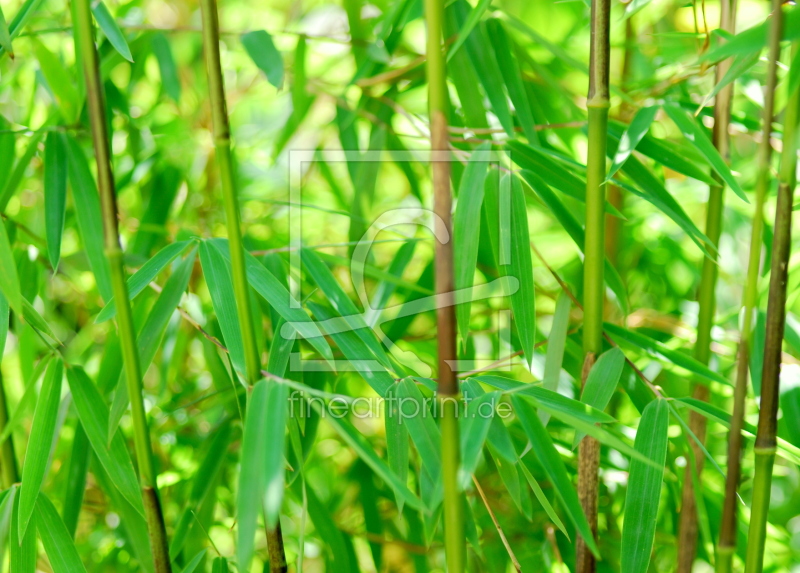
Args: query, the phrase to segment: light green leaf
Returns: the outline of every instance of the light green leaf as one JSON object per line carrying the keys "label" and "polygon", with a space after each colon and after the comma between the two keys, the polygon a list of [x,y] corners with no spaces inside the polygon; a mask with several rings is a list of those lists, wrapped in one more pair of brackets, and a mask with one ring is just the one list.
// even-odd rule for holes
{"label": "light green leaf", "polygon": [[65,217],[68,172],[67,155],[67,145],[65,136],[57,132],[49,132],[45,141],[44,178],[45,227],[48,249],[48,256],[53,269],[57,269],[60,257],[61,243]]}
{"label": "light green leaf", "polygon": [[163,90],[172,99],[177,103],[180,101],[181,91],[181,83],[177,68],[169,41],[163,33],[159,32],[153,35],[151,39],[151,46],[158,62]]}
{"label": "light green leaf", "polygon": [[14,54],[11,37],[6,19],[1,7],[0,8],[0,47],[14,59]]}
{"label": "light green leaf", "polygon": [[109,266],[104,251],[104,238],[100,202],[97,188],[84,152],[77,141],[73,137],[68,136],[69,179],[75,206],[75,213],[83,245],[91,268],[95,276],[98,290],[103,299],[107,301],[112,298],[112,291]]}
{"label": "light green leaf", "polygon": [[[186,249],[194,241],[181,241],[174,243],[170,243],[159,251],[150,259],[135,273],[128,278],[127,283],[127,288],[129,299],[132,300],[148,286],[162,270],[174,260],[178,256],[183,253]],[[113,298],[111,298],[95,319],[95,323],[101,323],[115,317],[116,315],[116,304]]]}
{"label": "light green leaf", "polygon": [[639,109],[622,135],[614,157],[612,165],[607,176],[606,181],[610,180],[628,158],[648,131],[658,111],[658,106],[651,106]]}
{"label": "light green leaf", "polygon": [[[27,169],[32,159],[38,150],[38,146],[47,133],[47,129],[41,128],[31,136],[24,153],[15,164],[13,169],[4,181],[4,186],[0,195],[0,211],[4,211],[9,201],[16,191],[24,178]],[[14,156],[14,152],[13,135],[11,137],[11,145],[7,148],[11,152],[7,157],[7,161],[10,163]]]}
{"label": "light green leaf", "polygon": [[563,462],[551,439],[532,406],[519,396],[513,395],[512,400],[514,409],[540,463],[545,470],[553,485],[554,490],[569,518],[593,554],[599,558],[599,552],[576,492],[568,476]]}
{"label": "light green leaf", "polygon": [[181,573],[194,573],[204,557],[207,551],[206,549],[203,549],[195,555],[187,564]]}
{"label": "light green leaf", "polygon": [[[477,263],[480,234],[481,210],[484,194],[484,185],[489,164],[486,157],[492,146],[487,143],[478,147],[472,154],[462,177],[453,222],[455,285],[456,290],[469,289],[473,286],[473,281]],[[457,322],[462,340],[465,345],[469,332],[469,326],[471,299],[456,306]]]}
{"label": "light green leaf", "polygon": [[464,416],[461,420],[459,429],[460,435],[461,464],[458,473],[459,485],[463,491],[468,487],[479,460],[482,449],[486,440],[493,420],[495,416],[495,409],[500,397],[500,392],[489,392],[469,401]]}
{"label": "light green leaf", "polygon": [[23,539],[34,511],[39,493],[47,472],[48,464],[55,437],[56,422],[61,398],[61,387],[63,375],[63,362],[59,357],[50,363],[45,375],[35,411],[23,467],[21,484],[19,494],[19,538]]}
{"label": "light green leaf", "polygon": [[213,560],[212,566],[212,573],[228,573],[229,569],[227,559],[223,557],[218,557]]}
{"label": "light green leaf", "polygon": [[[10,39],[16,38],[21,32],[31,17],[35,12],[43,0],[26,0],[18,10],[9,27]],[[5,47],[0,46],[0,56],[4,53],[6,53]]]}
{"label": "light green leaf", "polygon": [[702,154],[714,170],[741,199],[748,203],[749,201],[731,172],[728,166],[718,152],[704,130],[688,112],[674,104],[665,104],[664,109],[689,142]]}
{"label": "light green leaf", "polygon": [[[400,408],[396,393],[396,385],[387,390],[385,397],[385,411],[384,418],[387,448],[387,454],[389,466],[401,483],[407,483],[409,464],[409,439],[408,430],[400,414]],[[396,492],[395,496],[399,512],[402,513],[404,502],[403,498]]]}
{"label": "light green leaf", "polygon": [[102,0],[96,0],[91,3],[92,12],[100,28],[110,43],[121,56],[130,62],[133,62],[131,52],[124,34],[120,29],[115,20]]}
{"label": "light green leaf", "polygon": [[22,537],[20,535],[20,514],[19,510],[20,498],[18,489],[16,487],[9,492],[13,506],[8,540],[10,563],[10,573],[35,573],[37,556],[36,531],[36,518],[30,519],[30,523]]}
{"label": "light green leaf", "polygon": [[[519,462],[519,466],[526,479],[533,490],[536,497],[551,520],[568,539],[571,539],[563,523],[560,519],[538,483],[527,466],[527,463],[524,458],[520,458]],[[525,457],[527,458],[532,456],[532,453]]]}
{"label": "light green leaf", "polygon": [[270,34],[263,30],[258,30],[247,33],[241,36],[241,41],[246,51],[258,68],[264,72],[270,84],[279,89],[283,88],[284,72],[284,65],[281,53],[275,47]]}
{"label": "light green leaf", "polygon": [[[264,513],[267,525],[270,529],[277,524],[281,507],[285,485],[285,462],[284,458],[286,425],[288,416],[288,401],[289,393],[286,385],[272,381],[267,384],[267,393],[264,410],[260,414],[266,419],[265,436],[265,442],[269,445],[266,450],[264,464],[264,483],[262,493]],[[253,415],[253,409],[248,409],[248,416]]]}
{"label": "light green leaf", "polygon": [[74,573],[87,572],[81,561],[73,541],[51,501],[42,493],[38,498],[36,505],[36,523],[43,544],[54,573]]}
{"label": "light green leaf", "polygon": [[121,433],[117,430],[109,448],[107,439],[108,417],[108,409],[94,384],[81,367],[68,367],[67,378],[79,417],[97,458],[122,496],[129,502],[138,513],[144,516],[144,509],[138,481],[125,441]]}
{"label": "light green leaf", "polygon": [[409,435],[417,450],[423,467],[434,484],[439,483],[441,472],[441,432],[428,408],[428,401],[424,399],[423,394],[412,379],[404,379],[397,384],[397,394],[401,407],[399,413],[402,417],[402,422],[407,426]]}
{"label": "light green leaf", "polygon": [[0,290],[8,303],[15,313],[21,316],[23,315],[22,302],[23,298],[20,289],[19,279],[16,264],[4,221],[0,221]]}
{"label": "light green leaf", "polygon": [[[552,325],[547,341],[547,349],[542,384],[543,388],[552,391],[557,391],[562,369],[565,348],[571,307],[571,300],[566,292],[562,290],[557,299]],[[550,416],[540,411],[539,415],[543,425],[547,425]]]}
{"label": "light green leaf", "polygon": [[[735,35],[732,39],[721,43],[703,55],[700,61],[713,62],[718,62],[727,58],[740,55],[748,55],[754,52],[760,52],[766,45],[770,32],[771,22],[769,18],[764,22]],[[784,6],[784,16],[782,40],[794,40],[800,37],[800,10],[793,6]]]}
{"label": "light green leaf", "polygon": [[461,47],[470,35],[482,16],[486,11],[491,3],[491,0],[479,0],[478,4],[470,12],[460,29],[456,39],[449,49],[447,56],[447,64]]}
{"label": "light green leaf", "polygon": [[[606,408],[619,382],[625,362],[625,354],[617,347],[613,347],[601,355],[592,367],[583,388],[581,396],[581,402],[602,411]],[[577,432],[572,447],[576,447],[583,437],[582,432]]]}
{"label": "light green leaf", "polygon": [[657,399],[650,402],[643,411],[635,441],[635,449],[660,466],[658,469],[634,459],[631,463],[626,497],[621,549],[621,570],[632,573],[646,573],[650,563],[656,528],[668,442],[668,408],[665,400]]}
{"label": "light green leaf", "polygon": [[65,66],[63,62],[37,39],[33,36],[33,49],[41,70],[59,106],[64,121],[69,125],[75,124],[81,111],[81,99],[74,81],[69,72],[69,67]]}
{"label": "light green leaf", "polygon": [[728,386],[732,385],[725,377],[709,368],[685,353],[671,349],[662,343],[644,335],[610,323],[604,323],[604,330],[616,342],[624,341],[645,351],[652,356],[661,358],[673,364],[696,374],[710,381],[719,382]]}

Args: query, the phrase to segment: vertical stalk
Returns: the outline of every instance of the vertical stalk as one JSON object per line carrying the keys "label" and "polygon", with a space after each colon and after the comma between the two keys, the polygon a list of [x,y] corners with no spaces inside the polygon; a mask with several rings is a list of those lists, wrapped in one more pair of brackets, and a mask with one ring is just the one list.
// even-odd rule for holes
{"label": "vertical stalk", "polygon": [[158,494],[149,432],[142,394],[143,389],[139,355],[128,292],[117,223],[118,216],[105,109],[103,86],[100,74],[99,61],[93,38],[93,26],[89,0],[76,0],[74,14],[80,53],[86,86],[87,105],[96,160],[98,184],[104,233],[104,251],[110,270],[113,294],[117,305],[117,324],[121,343],[134,432],[134,441],[149,537],[157,573],[167,573],[171,571],[166,532]]}
{"label": "vertical stalk", "polygon": [[[755,471],[745,573],[762,573],[773,465],[775,456],[782,345],[784,335],[787,274],[791,245],[791,225],[793,193],[796,185],[798,116],[800,116],[800,93],[795,89],[787,104],[784,122],[783,143],[774,229],[773,250],[766,321],[766,332],[762,378],[760,410],[755,447]],[[771,42],[779,43],[782,30],[782,21],[772,23]],[[782,11],[779,1],[772,16],[776,20],[782,20]],[[792,50],[795,55],[799,47],[796,43]]]}
{"label": "vertical stalk", "polygon": [[459,386],[450,364],[456,359],[456,322],[454,300],[454,271],[451,214],[452,204],[450,185],[450,158],[448,136],[446,70],[442,40],[444,12],[444,0],[425,0],[425,16],[427,24],[427,51],[428,100],[431,129],[431,159],[434,195],[434,210],[437,226],[444,226],[445,235],[452,239],[435,243],[435,285],[437,297],[437,345],[438,397],[440,401],[444,495],[444,526],[447,573],[462,573],[465,569],[466,548],[463,515],[463,500],[457,484],[457,476],[459,461],[459,441],[458,412]]}
{"label": "vertical stalk", "polygon": [[[215,153],[220,176],[228,235],[234,293],[244,350],[246,378],[251,388],[261,377],[260,359],[251,312],[238,202],[234,176],[229,122],[221,68],[219,44],[220,40],[218,14],[216,0],[201,0],[203,40],[208,79]],[[273,529],[267,528],[266,533],[271,573],[284,573],[288,570],[279,521]]]}
{"label": "vertical stalk", "polygon": [[[583,340],[584,362],[582,380],[584,385],[590,370],[602,348],[604,293],[605,238],[604,233],[605,199],[607,128],[609,104],[610,44],[610,0],[591,0],[591,43],[588,100],[588,143],[585,244],[584,249],[584,309]],[[592,532],[596,538],[597,529],[598,474],[600,450],[598,441],[586,436],[579,445],[578,471],[578,495]],[[583,539],[579,537],[576,544],[576,572],[581,573],[594,573],[596,566],[595,558]]]}
{"label": "vertical stalk", "polygon": [[[10,434],[0,447],[0,476],[3,489],[7,489],[20,480],[13,443],[13,439]],[[0,371],[0,433],[4,430],[8,421],[8,412],[5,393],[4,389],[2,373]]]}
{"label": "vertical stalk", "polygon": [[[711,355],[711,333],[714,322],[716,307],[715,293],[718,271],[716,256],[722,229],[722,218],[724,206],[724,183],[718,175],[713,173],[716,184],[709,187],[706,224],[706,234],[715,248],[714,258],[704,257],[698,296],[698,315],[697,338],[694,351],[695,358],[705,366],[709,363]],[[690,440],[690,446],[693,450],[695,463],[693,468],[688,464],[684,474],[678,543],[678,573],[690,573],[695,558],[698,534],[696,495],[693,484],[692,472],[696,472],[699,483],[704,463],[704,455],[699,446],[694,440]],[[715,102],[712,141],[722,157],[727,161],[729,157],[729,137],[728,133],[732,95],[732,83],[718,92]],[[733,34],[735,23],[735,0],[726,0],[721,3],[721,28]],[[689,427],[700,442],[705,442],[706,418],[692,411],[689,418]],[[695,383],[692,396],[703,401],[708,401],[709,389],[705,384]],[[718,64],[716,71],[716,81],[720,82],[730,65],[730,60]]]}
{"label": "vertical stalk", "polygon": [[753,218],[748,268],[743,301],[741,333],[737,359],[737,377],[734,392],[734,404],[728,443],[727,457],[728,461],[723,509],[717,553],[717,572],[731,573],[733,564],[733,558],[736,548],[738,501],[737,492],[741,475],[742,435],[747,389],[753,319],[757,304],[763,228],[764,204],[770,181],[770,168],[772,148],[770,141],[774,116],[774,95],[777,84],[777,68],[780,55],[779,30],[777,35],[773,36],[769,49],[769,60],[761,142],[758,152],[755,208]]}

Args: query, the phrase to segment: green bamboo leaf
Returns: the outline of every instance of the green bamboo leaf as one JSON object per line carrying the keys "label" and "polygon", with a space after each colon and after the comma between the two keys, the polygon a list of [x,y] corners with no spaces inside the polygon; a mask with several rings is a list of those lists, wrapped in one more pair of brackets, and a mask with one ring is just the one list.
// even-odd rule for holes
{"label": "green bamboo leaf", "polygon": [[92,12],[100,28],[110,43],[119,54],[129,62],[133,62],[131,52],[124,34],[120,29],[115,20],[102,0],[97,0],[91,3]]}
{"label": "green bamboo leaf", "polygon": [[521,397],[514,395],[512,401],[516,413],[539,461],[553,484],[554,490],[569,518],[589,548],[595,556],[599,557],[599,552],[585,515],[582,509],[576,492],[566,472],[564,464],[549,435],[540,421],[534,408]]}
{"label": "green bamboo leaf", "polygon": [[81,423],[77,419],[71,452],[68,465],[66,484],[62,516],[65,526],[70,535],[74,538],[86,488],[87,476],[91,455],[91,446]]}
{"label": "green bamboo leaf", "polygon": [[642,349],[652,356],[661,358],[710,381],[719,382],[728,386],[732,385],[725,377],[709,368],[685,353],[671,349],[662,343],[644,335],[610,323],[604,323],[604,329],[608,335],[618,343],[622,341]]}
{"label": "green bamboo leaf", "polygon": [[227,461],[226,454],[232,438],[231,424],[224,424],[213,437],[203,460],[193,476],[191,489],[184,509],[171,537],[169,553],[172,561],[178,556],[184,547],[191,526],[195,521],[195,515],[216,486],[218,478]]}
{"label": "green bamboo leaf", "polygon": [[[520,458],[519,462],[519,466],[524,476],[533,490],[536,497],[551,520],[568,539],[571,539],[563,523],[560,519],[538,483],[527,466],[527,463],[524,458]],[[530,453],[527,457],[533,457]]]}
{"label": "green bamboo leaf", "polygon": [[[636,147],[636,151],[652,159],[658,163],[674,171],[710,185],[714,185],[715,181],[702,166],[703,162],[701,157],[697,153],[694,148],[682,143],[656,138],[647,132]],[[614,121],[609,121],[608,128],[609,134],[617,140],[621,138],[627,125]]]}
{"label": "green bamboo leaf", "polygon": [[21,316],[23,315],[22,303],[23,299],[20,288],[19,278],[17,268],[12,249],[7,232],[5,222],[0,221],[0,290],[8,304],[14,312]]}
{"label": "green bamboo leaf", "polygon": [[639,109],[622,135],[607,176],[606,181],[610,180],[619,169],[626,161],[648,131],[658,111],[658,106],[650,106]]}
{"label": "green bamboo leaf", "polygon": [[350,564],[358,562],[349,539],[339,528],[325,505],[319,498],[311,484],[307,482],[301,485],[299,479],[296,486],[298,497],[304,496],[300,488],[305,487],[305,496],[308,513],[320,538],[329,549],[332,556],[330,560],[332,570],[339,571],[352,571],[357,570],[357,565]]}
{"label": "green bamboo leaf", "polygon": [[[184,252],[193,241],[188,240],[169,244],[159,251],[132,275],[127,279],[127,291],[131,301],[149,285],[164,268],[168,265],[178,256]],[[116,303],[112,297],[97,316],[94,322],[98,324],[116,317]]]}
{"label": "green bamboo leaf", "polygon": [[218,557],[214,559],[212,566],[212,573],[228,573],[229,569],[227,560],[223,557]]}
{"label": "green bamboo leaf", "polygon": [[108,409],[94,384],[81,367],[68,367],[67,378],[79,418],[85,430],[97,458],[120,493],[140,515],[144,516],[144,509],[137,477],[122,434],[117,430],[109,448],[107,439],[108,417]]}
{"label": "green bamboo leaf", "polygon": [[38,496],[48,468],[48,464],[55,437],[56,421],[60,404],[63,373],[63,363],[59,357],[50,363],[45,375],[35,411],[23,467],[22,478],[19,494],[19,538],[23,539],[34,512]]}
{"label": "green bamboo leaf", "polygon": [[614,418],[607,414],[589,405],[567,397],[554,391],[548,390],[539,386],[494,375],[479,375],[472,379],[511,394],[519,394],[533,399],[544,408],[550,411],[556,411],[585,421],[590,424],[598,424],[614,422]]}
{"label": "green bamboo leaf", "polygon": [[[480,234],[481,210],[484,194],[484,185],[489,164],[485,159],[492,145],[487,143],[478,147],[473,153],[461,179],[458,195],[458,200],[453,219],[455,286],[456,290],[471,289],[477,263]],[[456,306],[457,322],[462,340],[465,345],[469,334],[469,326],[471,298]]]}
{"label": "green bamboo leaf", "polygon": [[205,279],[212,301],[213,307],[218,319],[224,341],[234,366],[241,373],[245,372],[243,343],[238,318],[237,307],[229,262],[225,260],[222,254],[207,241],[202,241],[199,247],[200,260]]}
{"label": "green bamboo leaf", "polygon": [[[504,424],[499,416],[493,416],[489,428],[486,440],[488,443],[493,455],[496,454],[511,464],[516,463],[518,456],[507,427]],[[486,394],[486,393],[476,379],[470,378],[462,382],[461,387],[462,396],[465,401],[476,399]]]}
{"label": "green bamboo leaf", "polygon": [[14,54],[9,28],[4,14],[1,7],[0,10],[0,47],[8,53],[13,60]]}
{"label": "green bamboo leaf", "polygon": [[[9,26],[10,40],[16,38],[21,32],[31,17],[35,12],[43,0],[26,0],[17,12],[10,25]],[[0,45],[0,56],[7,51]]]}
{"label": "green bamboo leaf", "polygon": [[[24,392],[18,403],[16,408],[0,434],[0,446],[7,439],[16,428],[29,409],[30,405],[34,404],[36,400],[36,383],[45,371],[50,362],[52,355],[46,355],[38,363],[26,382],[26,387]],[[7,312],[6,314],[6,325],[7,323]],[[0,318],[2,318],[2,313],[0,313]]]}
{"label": "green bamboo leaf", "polygon": [[[606,408],[619,382],[625,362],[625,355],[617,346],[605,352],[600,356],[592,367],[583,388],[581,396],[581,402],[602,411]],[[574,449],[584,437],[583,432],[576,432],[573,444]]]}
{"label": "green bamboo leaf", "polygon": [[448,64],[470,35],[491,3],[491,0],[479,0],[478,4],[472,9],[460,29],[456,39],[449,49],[447,56],[447,62]]}
{"label": "green bamboo leaf", "polygon": [[[555,195],[546,183],[534,172],[522,169],[521,174],[526,183],[532,188],[552,212],[564,229],[568,233],[579,249],[583,250],[585,241],[585,234],[583,228],[573,215]],[[604,276],[607,285],[615,295],[618,303],[625,314],[627,314],[628,302],[626,289],[615,267],[606,258]]]}
{"label": "green bamboo leaf", "polygon": [[[324,413],[324,418],[334,429],[337,433],[375,473],[379,477],[391,488],[402,497],[407,505],[418,510],[427,510],[419,498],[409,490],[405,483],[400,481],[396,475],[378,456],[372,447],[360,433],[348,422],[340,416],[340,412],[328,410]],[[322,415],[322,407],[316,399],[308,402],[318,414]]]}
{"label": "green bamboo leaf", "polygon": [[428,476],[434,484],[440,484],[441,468],[441,432],[428,408],[428,402],[414,381],[410,379],[404,379],[397,384],[397,394],[401,407],[399,413],[419,454],[423,469],[427,472]]}
{"label": "green bamboo leaf", "polygon": [[499,66],[507,89],[523,131],[530,145],[539,146],[539,138],[536,130],[535,121],[528,96],[523,83],[520,67],[515,56],[511,41],[501,21],[495,18],[491,18],[486,22],[488,34],[493,43]]}
{"label": "green bamboo leaf", "polygon": [[[367,308],[364,314],[364,320],[370,327],[374,327],[378,322],[381,316],[381,312],[387,305],[392,295],[396,290],[398,284],[385,280],[381,280],[375,288],[368,310]],[[409,241],[402,244],[395,255],[387,271],[392,277],[401,278],[405,270],[414,257],[417,241]]]}
{"label": "green bamboo leaf", "polygon": [[[265,441],[269,446],[266,451],[264,473],[264,483],[262,492],[264,517],[268,527],[272,528],[277,524],[282,503],[285,485],[285,462],[284,458],[286,425],[288,417],[288,387],[275,381],[267,384],[267,395],[264,409],[261,414],[266,418]],[[253,415],[253,410],[249,409],[249,415]]]}
{"label": "green bamboo leaf", "polygon": [[479,460],[493,420],[495,416],[495,409],[500,397],[500,392],[490,392],[469,401],[465,414],[460,423],[460,439],[461,463],[458,473],[459,486],[464,490],[468,487]]}
{"label": "green bamboo leaf", "polygon": [[621,550],[621,570],[632,573],[646,573],[651,562],[651,554],[654,541],[668,442],[668,408],[665,400],[657,399],[650,402],[643,411],[635,441],[635,449],[659,465],[658,469],[633,459],[631,463],[626,497]]}
{"label": "green bamboo leaf", "polygon": [[54,573],[74,573],[87,572],[81,561],[73,541],[51,501],[47,497],[44,493],[40,493],[36,505],[36,520],[38,531]]}
{"label": "green bamboo leaf", "polygon": [[[302,262],[304,268],[348,326],[369,349],[370,353],[387,369],[392,367],[388,356],[372,330],[366,323],[362,314],[340,286],[329,269],[316,254],[313,250],[303,248],[301,252]],[[362,358],[367,359],[368,355]]]}
{"label": "green bamboo leaf", "polygon": [[279,89],[283,88],[284,74],[284,65],[281,53],[275,47],[270,34],[263,30],[258,30],[241,35],[241,41],[246,51],[257,67],[264,72],[270,84]]}
{"label": "green bamboo leaf", "polygon": [[536,329],[535,300],[535,292],[527,214],[527,209],[523,190],[519,178],[507,174],[500,181],[502,195],[504,186],[510,186],[510,198],[511,216],[510,239],[511,254],[507,275],[516,278],[519,282],[518,290],[511,295],[511,305],[514,319],[524,355],[528,364],[532,364]]}
{"label": "green bamboo leaf", "polygon": [[[760,51],[767,46],[771,23],[769,17],[765,22],[737,34],[729,40],[720,43],[701,57],[701,61],[710,62],[718,62],[734,56],[747,55]],[[800,37],[800,10],[792,6],[785,6],[782,40],[794,40]]]}
{"label": "green bamboo leaf", "polygon": [[[554,161],[555,156],[545,150],[528,145],[516,140],[511,140],[507,144],[511,152],[511,159],[523,169],[534,173],[543,180],[547,181],[548,185],[554,187],[563,193],[585,204],[586,184],[585,179],[574,174],[563,161]],[[618,210],[608,202],[604,211],[619,218],[625,218]],[[579,164],[573,164],[572,168],[577,169]],[[557,159],[564,159],[560,155]],[[580,169],[584,169],[581,165]]]}
{"label": "green bamboo leaf", "polygon": [[[177,267],[164,286],[161,293],[148,314],[145,322],[137,336],[137,345],[139,353],[139,363],[142,373],[146,372],[154,359],[170,319],[174,313],[188,285],[194,266],[196,252],[192,251]],[[123,370],[120,376],[116,389],[109,418],[109,426],[107,434],[110,439],[114,437],[120,421],[130,402],[125,374]]]}
{"label": "green bamboo leaf", "polygon": [[180,101],[181,91],[181,85],[177,67],[173,55],[169,41],[163,33],[159,32],[151,36],[151,45],[159,66],[162,85],[164,92],[177,103]]}
{"label": "green bamboo leaf", "polygon": [[33,37],[33,49],[43,75],[59,106],[63,119],[68,125],[72,125],[76,122],[81,111],[81,99],[77,88],[67,66],[35,37]]}
{"label": "green bamboo leaf", "polygon": [[[1,289],[0,291],[0,356],[2,356],[5,349],[9,328],[10,311],[8,302]],[[3,439],[0,439],[0,443],[2,443]]]}
{"label": "green bamboo leaf", "polygon": [[55,132],[49,132],[45,141],[44,178],[44,194],[46,233],[49,259],[54,270],[57,269],[60,257],[61,243],[65,216],[68,170],[67,163],[67,147],[65,135]]}
{"label": "green bamboo leaf", "polygon": [[[325,360],[331,362],[333,358],[331,349],[318,327],[299,306],[288,291],[273,274],[268,271],[255,257],[246,252],[245,257],[247,277],[251,287],[271,305],[288,323],[281,329],[285,338],[290,338],[289,334],[296,331],[300,336],[307,339],[310,345],[314,347]],[[226,240],[212,239],[211,241],[228,261],[229,255]]]}
{"label": "green bamboo leaf", "polygon": [[674,104],[665,104],[663,108],[685,137],[704,157],[714,170],[741,199],[749,203],[747,198],[725,162],[705,132],[691,115],[680,107]]}
{"label": "green bamboo leaf", "polygon": [[36,518],[30,519],[30,523],[24,534],[20,537],[20,513],[19,509],[20,501],[19,490],[16,488],[9,493],[12,497],[13,506],[8,539],[10,566],[9,573],[35,573],[37,556],[36,533]]}
{"label": "green bamboo leaf", "polygon": [[60,343],[47,322],[41,316],[26,298],[22,298],[22,315],[26,323],[33,328],[41,333],[45,334],[55,341]]}
{"label": "green bamboo leaf", "polygon": [[[387,454],[389,466],[401,483],[407,483],[409,463],[409,438],[407,426],[403,424],[403,420],[400,414],[400,408],[396,393],[396,385],[387,390],[384,403],[386,408],[384,418],[387,448]],[[399,493],[394,493],[399,512],[402,513],[404,501]]]}
{"label": "green bamboo leaf", "polygon": [[[571,305],[571,300],[564,290],[557,298],[551,329],[547,339],[547,349],[542,384],[546,390],[557,391],[562,368],[569,324]],[[546,425],[546,421],[542,420],[543,424]]]}
{"label": "green bamboo leaf", "polygon": [[84,248],[96,281],[98,290],[103,299],[107,301],[113,297],[112,291],[109,266],[104,253],[104,239],[99,195],[86,157],[78,142],[73,137],[68,136],[69,179],[75,206],[75,213]]}
{"label": "green bamboo leaf", "polygon": [[[698,108],[698,113],[725,87],[740,77],[756,64],[760,60],[760,55],[757,51],[751,54],[737,56],[726,72],[722,79],[715,83],[714,88],[705,98]],[[789,80],[789,84],[787,96],[793,92],[793,77],[790,70]],[[797,79],[800,80],[800,75]]]}
{"label": "green bamboo leaf", "polygon": [[207,551],[206,549],[202,549],[191,559],[180,573],[193,573],[198,567],[205,556]]}
{"label": "green bamboo leaf", "polygon": [[[38,146],[47,133],[46,125],[33,134],[30,139],[25,151],[16,163],[13,169],[5,181],[4,186],[0,195],[0,211],[4,211],[9,201],[16,191],[24,178],[27,169],[32,159],[38,150]],[[12,141],[9,148],[10,154],[6,156],[9,164],[14,155],[14,151],[13,136],[12,134]],[[3,163],[7,164],[5,160]]]}

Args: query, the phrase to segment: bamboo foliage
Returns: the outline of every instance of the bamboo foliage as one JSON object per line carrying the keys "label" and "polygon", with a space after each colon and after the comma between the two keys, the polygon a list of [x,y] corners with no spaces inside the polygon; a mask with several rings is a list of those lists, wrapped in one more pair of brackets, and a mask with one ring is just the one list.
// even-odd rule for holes
{"label": "bamboo foliage", "polygon": [[[26,0],[0,9],[0,349],[0,573],[273,571],[652,571],[741,568],[737,535],[748,527],[747,572],[790,570],[800,557],[790,538],[800,456],[800,389],[778,382],[781,365],[800,359],[800,311],[790,237],[796,164],[800,55],[780,52],[800,39],[800,9],[775,4],[771,16],[748,5],[748,29],[734,35],[735,1],[723,1],[720,24],[674,3],[593,1],[590,11],[569,3],[445,0],[252,5],[237,0],[140,4],[77,0],[65,7]],[[763,218],[773,209],[771,147],[782,150],[775,225]],[[766,316],[758,280],[771,281]],[[589,95],[575,88],[589,72]],[[744,200],[723,202],[728,189]]]}

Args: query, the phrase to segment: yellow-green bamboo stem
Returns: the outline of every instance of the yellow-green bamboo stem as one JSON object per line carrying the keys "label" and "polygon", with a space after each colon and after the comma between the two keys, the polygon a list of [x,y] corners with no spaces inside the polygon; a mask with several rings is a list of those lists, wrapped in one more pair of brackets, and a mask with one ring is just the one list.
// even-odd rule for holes
{"label": "yellow-green bamboo stem", "polygon": [[[439,300],[437,311],[438,395],[440,401],[444,499],[444,526],[447,573],[462,573],[465,569],[466,548],[463,515],[463,498],[458,486],[459,445],[458,406],[459,387],[455,373],[450,366],[457,357],[456,346],[456,322],[454,300],[454,268],[452,239],[444,243],[437,241],[435,247],[435,287]],[[446,83],[446,67],[443,50],[444,0],[425,0],[425,15],[427,27],[427,59],[428,101],[431,129],[431,160],[434,195],[434,211],[438,218],[436,224],[443,225],[448,237],[452,237],[450,174],[447,116],[448,103]]]}
{"label": "yellow-green bamboo stem", "polygon": [[97,174],[104,233],[104,249],[111,273],[112,290],[117,307],[117,322],[131,407],[131,415],[134,431],[134,440],[148,531],[157,573],[167,573],[171,571],[166,533],[158,495],[149,431],[142,394],[143,388],[138,349],[126,281],[122,250],[120,244],[117,220],[118,216],[106,117],[103,86],[100,74],[99,61],[93,37],[93,25],[89,0],[75,0],[75,25],[79,44],[77,52],[81,55],[86,88],[87,103],[97,167]]}
{"label": "yellow-green bamboo stem", "polygon": [[[695,472],[699,482],[704,463],[704,455],[699,446],[694,440],[689,440],[694,452],[694,467],[687,465],[684,475],[678,542],[678,573],[690,573],[695,559],[698,534],[696,495],[691,472]],[[698,296],[698,316],[697,337],[694,352],[696,360],[708,365],[711,355],[711,333],[714,322],[716,307],[715,294],[718,270],[715,251],[713,258],[704,257]],[[726,162],[729,156],[729,137],[728,132],[732,94],[732,85],[727,85],[717,94],[714,111],[713,143]],[[722,217],[724,205],[724,182],[715,172],[712,176],[718,184],[710,186],[707,208],[706,233],[716,251],[722,230]],[[735,23],[735,2],[722,1],[721,27],[732,33]],[[692,411],[689,418],[689,427],[701,443],[705,441],[706,427],[706,418]],[[707,402],[710,389],[704,384],[696,383],[693,390],[693,397]],[[730,65],[729,60],[719,64],[716,71],[716,80],[720,81]]]}
{"label": "yellow-green bamboo stem", "polygon": [[[610,43],[610,0],[591,0],[591,43],[588,100],[588,144],[586,203],[586,220],[584,254],[584,296],[583,349],[585,357],[582,380],[583,384],[597,356],[602,350],[604,291],[605,237],[604,229],[607,129],[609,105]],[[597,524],[598,473],[600,451],[598,441],[586,436],[579,445],[578,480],[578,495],[593,534],[596,538]],[[581,573],[594,573],[596,566],[595,557],[583,539],[579,537],[576,543],[576,572]]]}
{"label": "yellow-green bamboo stem", "polygon": [[[787,104],[784,121],[783,143],[775,218],[772,259],[765,333],[764,358],[762,376],[760,409],[755,448],[755,471],[746,562],[746,573],[762,573],[773,468],[776,449],[777,422],[780,392],[780,377],[782,345],[784,334],[788,264],[791,248],[791,227],[793,195],[796,184],[797,154],[797,130],[800,113],[800,94],[796,89]],[[782,32],[782,11],[779,0],[774,12],[771,38],[774,43],[778,43]],[[797,53],[800,46],[794,45],[793,54]]]}
{"label": "yellow-green bamboo stem", "polygon": [[[220,39],[218,15],[216,0],[201,0],[204,49],[207,71],[212,118],[213,137],[222,190],[228,237],[232,276],[238,319],[242,337],[245,363],[245,375],[250,388],[261,378],[260,355],[258,350],[251,310],[238,203],[231,149],[230,129],[220,59],[219,43]],[[280,522],[273,528],[267,528],[266,533],[271,573],[283,573],[288,571]]]}

